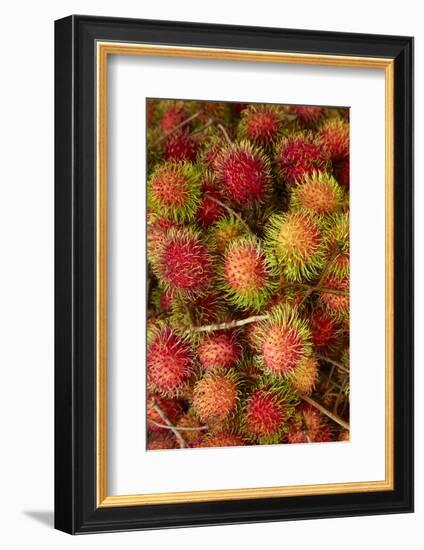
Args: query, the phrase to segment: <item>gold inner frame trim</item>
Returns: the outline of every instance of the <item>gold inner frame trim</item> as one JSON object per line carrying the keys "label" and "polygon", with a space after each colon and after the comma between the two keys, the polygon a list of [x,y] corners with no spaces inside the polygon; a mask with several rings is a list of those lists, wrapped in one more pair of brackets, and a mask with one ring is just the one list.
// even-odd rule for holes
{"label": "gold inner frame trim", "polygon": [[[224,49],[173,46],[99,41],[96,45],[97,64],[97,259],[97,404],[97,507],[138,506],[152,504],[163,504],[263,498],[383,491],[394,490],[394,281],[394,98],[394,60],[389,58],[357,57]],[[385,339],[386,368],[385,377],[385,480],[374,481],[233,489],[109,496],[107,492],[107,63],[109,55],[129,55],[256,62],[359,68],[385,69],[385,126],[386,130],[385,157],[385,224],[385,282],[386,286]]]}

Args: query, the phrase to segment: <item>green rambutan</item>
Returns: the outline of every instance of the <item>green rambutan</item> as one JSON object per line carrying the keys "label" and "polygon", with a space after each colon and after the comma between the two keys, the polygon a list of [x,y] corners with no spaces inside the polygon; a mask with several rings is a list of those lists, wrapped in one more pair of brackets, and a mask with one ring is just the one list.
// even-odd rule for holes
{"label": "green rambutan", "polygon": [[173,449],[177,448],[177,443],[175,437],[168,431],[168,433],[156,432],[149,434],[147,442],[147,450],[156,450]]}
{"label": "green rambutan", "polygon": [[349,316],[349,277],[340,278],[330,275],[323,278],[320,286],[329,291],[321,290],[319,297],[319,302],[331,316],[338,320],[342,320]]}
{"label": "green rambutan", "polygon": [[306,358],[310,356],[312,350],[311,341],[311,334],[306,321],[300,318],[295,309],[287,305],[282,305],[272,309],[267,319],[261,322],[260,347],[260,354],[259,361],[264,370],[270,374],[277,377],[282,377],[292,372],[300,366]]}
{"label": "green rambutan", "polygon": [[202,194],[196,217],[199,223],[204,227],[208,227],[219,220],[223,216],[226,211],[222,203],[223,197],[217,181],[215,175],[209,172],[203,174],[201,181],[201,190]]}
{"label": "green rambutan", "polygon": [[226,370],[232,367],[239,360],[241,353],[241,346],[236,337],[234,332],[227,331],[221,332],[204,337],[197,348],[197,353],[201,366],[207,371],[217,370],[219,369]]}
{"label": "green rambutan", "polygon": [[200,439],[195,447],[225,447],[242,446],[246,445],[246,442],[242,436],[226,431],[222,431],[214,433],[208,434]]}
{"label": "green rambutan", "polygon": [[298,282],[316,277],[324,265],[325,253],[321,232],[318,222],[308,212],[288,212],[281,215],[275,215],[271,217],[270,222],[266,230],[266,245],[272,263],[281,268],[283,274],[288,281]]}
{"label": "green rambutan", "polygon": [[227,419],[230,415],[234,413],[237,407],[239,398],[238,380],[234,372],[230,370],[225,372],[216,371],[206,373],[194,386],[192,405],[197,415],[201,421],[211,425],[219,423]]}
{"label": "green rambutan", "polygon": [[290,186],[295,184],[304,179],[306,175],[311,175],[316,171],[328,171],[332,166],[326,151],[310,132],[297,132],[284,136],[277,144],[275,150],[275,160],[278,173],[281,180]]}
{"label": "green rambutan", "polygon": [[234,215],[230,214],[216,222],[211,228],[208,241],[212,250],[213,250],[219,254],[223,254],[227,247],[231,242],[244,235],[247,230],[245,225],[237,218]]}
{"label": "green rambutan", "polygon": [[289,108],[291,112],[296,115],[298,121],[303,125],[308,127],[313,126],[318,122],[325,116],[326,110],[324,107],[316,106],[310,106],[294,105]]}
{"label": "green rambutan", "polygon": [[263,202],[269,194],[272,182],[271,177],[270,163],[268,158],[259,147],[255,147],[245,140],[228,146],[221,150],[215,161],[216,172],[226,194],[232,203],[241,208],[245,208]]}
{"label": "green rambutan", "polygon": [[147,400],[147,427],[152,432],[156,431],[165,432],[170,431],[166,428],[161,427],[156,424],[164,424],[164,421],[154,406],[156,404],[166,416],[172,424],[176,424],[182,412],[182,406],[180,401],[176,399],[163,397],[149,394]]}
{"label": "green rambutan", "polygon": [[206,246],[196,231],[190,228],[169,230],[157,256],[152,262],[153,270],[168,291],[181,298],[188,297],[193,297],[197,294],[204,293],[212,281],[213,273],[212,259]]}
{"label": "green rambutan", "polygon": [[198,147],[198,141],[189,135],[188,131],[180,130],[172,133],[166,140],[164,145],[163,156],[166,161],[184,161],[193,162],[196,160]]}
{"label": "green rambutan", "polygon": [[349,123],[343,120],[332,118],[323,123],[319,131],[319,139],[323,147],[328,153],[332,161],[335,162],[339,161],[349,155]]}
{"label": "green rambutan", "polygon": [[261,104],[257,105],[250,105],[241,112],[241,116],[238,128],[238,134],[239,138],[248,140],[263,147],[267,147],[276,141],[280,135],[282,128],[282,115],[281,108],[274,105]]}
{"label": "green rambutan", "polygon": [[346,203],[346,198],[343,189],[331,175],[321,172],[315,172],[311,175],[306,175],[300,184],[292,188],[290,200],[290,209],[294,211],[300,210],[319,215],[328,215],[333,214],[340,210]]}
{"label": "green rambutan", "polygon": [[252,309],[259,310],[265,302],[267,298],[272,291],[274,286],[272,279],[272,270],[268,260],[264,252],[261,248],[258,239],[252,235],[247,237],[243,237],[231,242],[227,247],[223,259],[220,287],[226,296],[229,302],[241,309]]}
{"label": "green rambutan", "polygon": [[174,397],[180,395],[185,385],[188,381],[192,373],[193,361],[192,351],[186,341],[176,334],[176,332],[168,326],[164,325],[156,325],[148,334],[147,369],[147,384],[150,391],[158,393],[163,396]]}
{"label": "green rambutan", "polygon": [[179,162],[170,161],[156,166],[149,179],[148,184],[148,196],[149,204],[154,211],[163,217],[174,219],[177,222],[184,222],[192,220],[196,213],[200,199],[200,171],[198,167],[187,162]]}
{"label": "green rambutan", "polygon": [[304,359],[290,374],[290,380],[293,388],[301,395],[310,395],[314,389],[318,380],[319,372],[318,361],[312,356]]}
{"label": "green rambutan", "polygon": [[287,412],[285,402],[279,393],[266,388],[258,388],[248,398],[244,407],[242,424],[244,432],[249,439],[260,444],[272,444],[280,442],[287,418]]}
{"label": "green rambutan", "polygon": [[323,224],[323,234],[325,245],[328,251],[329,262],[328,273],[337,278],[342,279],[349,276],[350,268],[350,233],[349,212],[344,212],[327,218]]}

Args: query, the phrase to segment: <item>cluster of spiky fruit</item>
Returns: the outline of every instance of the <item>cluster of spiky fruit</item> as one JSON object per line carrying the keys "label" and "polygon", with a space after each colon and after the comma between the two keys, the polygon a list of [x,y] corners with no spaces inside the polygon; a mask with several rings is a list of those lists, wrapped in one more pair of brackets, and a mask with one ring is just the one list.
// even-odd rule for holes
{"label": "cluster of spiky fruit", "polygon": [[348,441],[349,397],[349,113],[345,108],[149,99],[146,111],[147,135],[147,212],[148,304],[146,425],[148,450],[340,441]]}

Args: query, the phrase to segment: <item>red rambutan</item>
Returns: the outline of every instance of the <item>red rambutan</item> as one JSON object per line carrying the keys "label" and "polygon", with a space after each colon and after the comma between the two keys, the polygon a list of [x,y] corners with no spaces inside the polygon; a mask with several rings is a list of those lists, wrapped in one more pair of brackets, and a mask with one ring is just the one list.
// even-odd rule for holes
{"label": "red rambutan", "polygon": [[349,125],[347,122],[340,119],[328,119],[321,127],[319,133],[319,139],[323,147],[330,157],[333,162],[339,161],[349,155]]}
{"label": "red rambutan", "polygon": [[241,347],[234,334],[230,332],[221,332],[219,333],[210,335],[205,337],[200,343],[197,350],[199,360],[203,368],[207,371],[221,369],[226,370],[232,367],[236,361],[240,358],[241,351]]}
{"label": "red rambutan", "polygon": [[312,175],[314,171],[327,171],[330,167],[330,163],[327,152],[323,148],[320,143],[316,141],[312,133],[303,132],[299,132],[285,136],[277,143],[276,150],[276,163],[278,172],[281,179],[289,185],[293,185],[304,179],[308,175]]}
{"label": "red rambutan", "polygon": [[242,111],[240,122],[238,128],[238,133],[240,138],[249,140],[261,146],[265,147],[276,141],[280,134],[282,123],[281,111],[277,106],[262,104],[260,105],[251,105]]}
{"label": "red rambutan", "polygon": [[212,259],[205,245],[199,236],[195,231],[188,228],[182,229],[172,229],[168,232],[159,252],[158,256],[152,263],[155,272],[158,277],[163,283],[167,289],[181,297],[188,296],[193,296],[199,293],[203,293],[211,282],[213,273],[212,263]]}
{"label": "red rambutan", "polygon": [[314,125],[324,116],[326,111],[324,107],[316,106],[291,106],[290,108],[291,112],[295,114],[298,120],[302,125],[310,127]]}
{"label": "red rambutan", "polygon": [[168,433],[156,432],[149,434],[147,445],[147,450],[156,450],[173,449],[177,448],[177,444],[174,436],[168,431]]}
{"label": "red rambutan", "polygon": [[335,177],[339,184],[343,186],[348,190],[350,186],[350,163],[349,156],[348,156],[338,161],[333,164],[333,172]]}
{"label": "red rambutan", "polygon": [[200,171],[196,166],[186,162],[178,162],[170,161],[163,164],[157,165],[151,175],[148,182],[148,193],[149,205],[158,215],[168,218],[172,218],[177,222],[191,221],[194,217],[198,207],[200,198]]}
{"label": "red rambutan", "polygon": [[312,339],[315,347],[320,351],[332,345],[335,341],[337,339],[340,327],[335,319],[323,310],[315,308],[310,317],[310,327],[312,335]]}
{"label": "red rambutan", "polygon": [[148,429],[152,432],[156,431],[163,432],[168,432],[169,429],[158,426],[158,424],[164,425],[164,421],[155,406],[156,404],[174,426],[182,412],[182,407],[180,401],[176,399],[168,398],[155,395],[149,395],[147,401],[147,423]]}
{"label": "red rambutan", "polygon": [[201,182],[201,188],[202,194],[196,217],[200,224],[205,227],[208,227],[221,218],[225,212],[225,207],[221,204],[223,200],[222,194],[214,175],[208,172],[203,175]]}
{"label": "red rambutan", "polygon": [[199,440],[205,432],[202,429],[202,425],[199,421],[194,415],[188,413],[178,418],[178,430],[186,442],[190,444]]}
{"label": "red rambutan", "polygon": [[163,154],[164,159],[168,161],[172,160],[177,161],[185,161],[194,162],[197,156],[198,142],[185,131],[181,130],[172,133],[166,140],[165,142]]}
{"label": "red rambutan", "polygon": [[164,132],[167,133],[173,130],[177,126],[186,120],[190,116],[186,108],[181,101],[174,104],[170,103],[164,111],[162,115],[161,122],[161,127]]}
{"label": "red rambutan", "polygon": [[284,401],[278,393],[265,389],[256,389],[248,399],[244,410],[243,423],[243,427],[246,434],[249,438],[262,444],[272,444],[280,441],[285,423],[287,418],[286,409]]}
{"label": "red rambutan", "polygon": [[321,291],[319,300],[321,304],[331,316],[332,316],[336,319],[342,319],[347,317],[349,313],[349,277],[340,278],[330,275],[325,277],[321,282],[322,289],[328,289],[329,292]]}
{"label": "red rambutan", "polygon": [[198,442],[197,447],[223,447],[242,446],[246,445],[246,443],[242,436],[229,432],[223,431],[213,433],[205,436]]}
{"label": "red rambutan", "polygon": [[263,153],[261,149],[253,146],[247,142],[242,142],[228,146],[222,150],[216,159],[215,163],[217,175],[223,186],[223,188],[229,199],[236,205],[242,208],[251,206],[261,202],[268,196],[271,184],[270,164],[268,159]]}
{"label": "red rambutan", "polygon": [[212,372],[208,373],[196,383],[194,387],[192,404],[197,415],[201,421],[212,425],[223,421],[236,410],[239,394],[237,379],[231,370],[226,372]]}
{"label": "red rambutan", "polygon": [[179,395],[190,377],[192,370],[192,353],[189,345],[170,328],[167,326],[162,326],[151,331],[148,337],[147,368],[147,383],[150,390],[170,397]]}

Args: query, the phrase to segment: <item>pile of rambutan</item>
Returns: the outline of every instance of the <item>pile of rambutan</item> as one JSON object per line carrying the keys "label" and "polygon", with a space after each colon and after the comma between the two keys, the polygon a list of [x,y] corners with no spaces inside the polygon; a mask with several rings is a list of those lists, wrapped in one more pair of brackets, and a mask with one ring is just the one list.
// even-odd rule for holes
{"label": "pile of rambutan", "polygon": [[350,276],[349,227],[349,109],[334,107],[149,99],[146,108],[147,140],[147,306],[146,446],[149,450],[349,441],[349,280]]}

